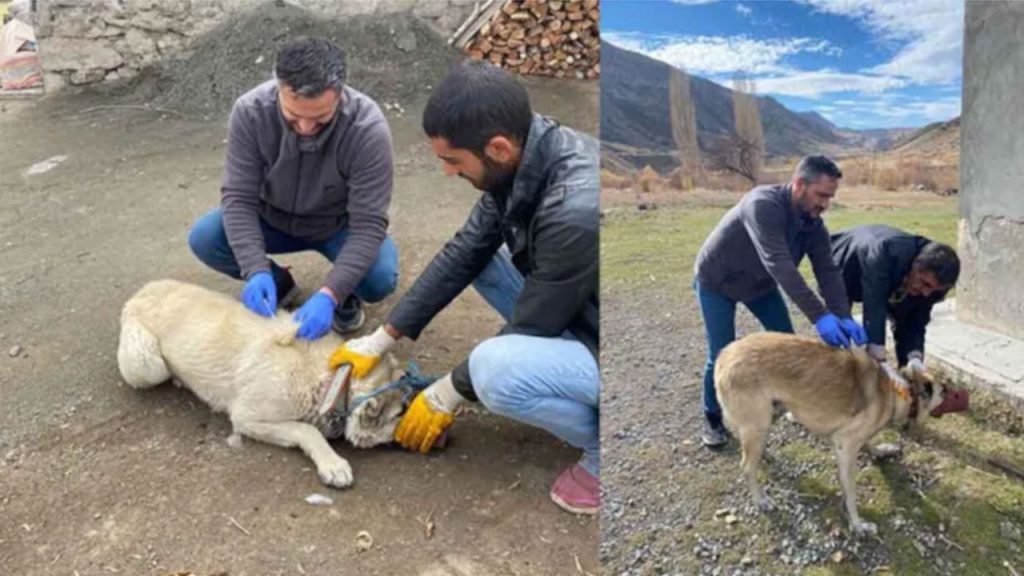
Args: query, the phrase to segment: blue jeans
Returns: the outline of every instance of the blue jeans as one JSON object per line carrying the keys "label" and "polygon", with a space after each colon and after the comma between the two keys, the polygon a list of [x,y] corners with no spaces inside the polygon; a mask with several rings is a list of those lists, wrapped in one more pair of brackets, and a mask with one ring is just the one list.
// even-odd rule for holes
{"label": "blue jeans", "polygon": [[[551,338],[512,334],[499,336],[483,341],[469,355],[469,369],[474,388],[482,404],[495,413],[523,423],[543,429],[584,452],[580,465],[594,476],[599,476],[599,412],[600,378],[597,362],[585,346],[567,332],[560,337]],[[512,263],[507,249],[503,247],[474,282],[474,287],[489,304],[507,321],[511,320],[524,279]]]}
{"label": "blue jeans", "polygon": [[[196,222],[189,235],[189,245],[195,255],[206,265],[233,278],[241,279],[241,272],[227,238],[223,223],[223,210],[219,207],[209,211]],[[397,248],[390,237],[386,237],[376,259],[363,279],[355,288],[354,293],[363,300],[371,303],[381,301],[397,288],[399,266]],[[315,250],[333,263],[350,232],[345,228],[330,238],[321,242],[310,242],[289,235],[270,226],[261,219],[260,222],[267,254],[279,254]],[[282,271],[272,262],[275,278]]]}
{"label": "blue jeans", "polygon": [[[718,401],[714,384],[714,365],[720,351],[736,339],[735,319],[737,303],[721,294],[705,289],[695,280],[694,285],[704,322],[708,351],[704,374],[703,389],[703,408],[707,421],[715,426],[722,423],[721,408]],[[744,304],[759,321],[767,331],[790,333],[794,332],[788,309],[777,287],[767,294]]]}

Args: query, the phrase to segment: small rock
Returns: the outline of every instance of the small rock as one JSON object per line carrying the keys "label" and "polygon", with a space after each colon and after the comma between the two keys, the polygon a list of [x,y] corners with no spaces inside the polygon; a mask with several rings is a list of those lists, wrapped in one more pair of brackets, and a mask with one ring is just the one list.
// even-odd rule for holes
{"label": "small rock", "polygon": [[16,345],[9,349],[8,354],[11,357],[16,357],[20,355],[22,351],[22,347],[20,345]]}
{"label": "small rock", "polygon": [[316,493],[312,493],[305,498],[306,502],[312,505],[324,505],[329,506],[333,504],[333,500],[326,496]]}
{"label": "small rock", "polygon": [[729,514],[727,515],[726,515],[724,520],[727,525],[732,525],[738,522],[738,518],[734,515],[733,514]]}
{"label": "small rock", "polygon": [[832,554],[830,558],[835,563],[840,563],[844,560],[845,556],[843,551],[839,550]]}
{"label": "small rock", "polygon": [[1010,521],[1002,521],[1000,524],[1000,532],[1003,538],[1017,542],[1021,541],[1022,535],[1020,528]]}
{"label": "small rock", "polygon": [[747,567],[748,567],[754,564],[754,559],[748,555],[746,555],[741,558],[740,562],[742,566]]}
{"label": "small rock", "polygon": [[357,552],[363,552],[371,549],[374,543],[374,541],[370,533],[364,530],[359,532],[356,537],[356,548]]}

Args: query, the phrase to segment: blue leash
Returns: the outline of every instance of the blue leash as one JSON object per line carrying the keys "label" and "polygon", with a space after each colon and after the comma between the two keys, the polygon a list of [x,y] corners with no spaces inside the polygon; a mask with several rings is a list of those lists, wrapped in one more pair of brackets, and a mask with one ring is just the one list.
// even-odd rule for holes
{"label": "blue leash", "polygon": [[359,406],[374,397],[395,389],[407,389],[403,397],[403,403],[407,403],[417,394],[426,388],[439,378],[435,376],[424,376],[416,362],[410,360],[405,374],[399,379],[377,389],[370,393],[357,397],[350,401],[348,410],[345,415],[347,419]]}

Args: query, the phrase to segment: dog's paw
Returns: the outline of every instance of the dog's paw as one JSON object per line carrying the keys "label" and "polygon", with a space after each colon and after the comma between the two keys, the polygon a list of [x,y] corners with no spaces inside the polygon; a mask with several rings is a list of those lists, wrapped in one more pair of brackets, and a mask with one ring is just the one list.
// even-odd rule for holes
{"label": "dog's paw", "polygon": [[236,450],[242,448],[243,444],[243,440],[241,434],[234,432],[227,437],[226,442],[229,447]]}
{"label": "dog's paw", "polygon": [[870,452],[873,458],[880,460],[898,457],[902,454],[902,449],[900,445],[893,443],[884,443],[871,447]]}
{"label": "dog's paw", "polygon": [[352,470],[350,465],[344,458],[339,457],[328,465],[318,467],[318,475],[321,482],[328,486],[336,488],[345,488],[351,486],[354,480]]}
{"label": "dog's paw", "polygon": [[872,536],[877,535],[877,527],[874,523],[862,520],[851,522],[851,528],[855,535],[860,536]]}

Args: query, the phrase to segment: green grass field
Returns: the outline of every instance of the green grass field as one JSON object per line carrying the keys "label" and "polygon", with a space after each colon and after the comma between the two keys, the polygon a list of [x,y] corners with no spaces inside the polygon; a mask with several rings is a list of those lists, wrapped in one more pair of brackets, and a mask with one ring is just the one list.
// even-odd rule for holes
{"label": "green grass field", "polygon": [[[601,234],[602,285],[606,291],[628,290],[668,286],[675,295],[690,289],[694,260],[705,238],[730,206],[697,203],[693,205],[684,204],[643,212],[630,208],[615,208],[607,212]],[[873,206],[841,205],[825,214],[830,232],[858,225],[882,223],[957,246],[957,199],[943,198],[939,200],[934,197],[924,198],[918,205],[885,207]],[[804,262],[805,273],[809,273],[809,264]]]}

